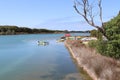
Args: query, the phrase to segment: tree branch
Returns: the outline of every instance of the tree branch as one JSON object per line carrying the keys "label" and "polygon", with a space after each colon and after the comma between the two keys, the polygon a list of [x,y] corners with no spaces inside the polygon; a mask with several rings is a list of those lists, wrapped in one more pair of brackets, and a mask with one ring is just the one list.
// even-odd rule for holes
{"label": "tree branch", "polygon": [[102,26],[103,28],[103,24],[102,15],[102,9],[101,2],[103,1],[99,0],[98,0],[98,4],[100,12],[100,18]]}
{"label": "tree branch", "polygon": [[[102,0],[98,0],[98,5],[99,13],[100,21],[102,25],[102,27],[97,25],[98,24],[93,23],[96,21],[94,20],[95,14],[93,14],[93,4],[90,5],[89,0],[83,0],[77,1],[79,0],[74,0],[74,7],[75,11],[85,19],[88,24],[96,28],[106,37],[107,37],[104,30],[104,26],[102,16],[102,8],[101,4]],[[78,9],[78,7],[79,5],[81,9]]]}

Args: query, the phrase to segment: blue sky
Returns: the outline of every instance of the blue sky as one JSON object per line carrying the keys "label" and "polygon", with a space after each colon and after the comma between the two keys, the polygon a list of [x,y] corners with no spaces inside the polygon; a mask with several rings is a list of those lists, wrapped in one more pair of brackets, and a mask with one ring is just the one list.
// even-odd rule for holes
{"label": "blue sky", "polygon": [[[34,28],[45,28],[49,29],[70,30],[86,30],[93,29],[84,21],[82,17],[77,14],[73,7],[73,0],[0,0],[0,25],[14,25],[27,27]],[[120,9],[120,0],[109,0],[109,3],[108,0],[104,0],[102,1],[103,11],[103,17],[105,22],[111,18],[115,17]],[[98,22],[99,24],[99,21]]]}

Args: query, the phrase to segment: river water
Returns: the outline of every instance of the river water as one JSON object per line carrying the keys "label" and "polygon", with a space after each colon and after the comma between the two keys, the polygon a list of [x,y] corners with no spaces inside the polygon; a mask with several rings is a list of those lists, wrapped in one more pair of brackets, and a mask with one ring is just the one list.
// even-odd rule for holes
{"label": "river water", "polygon": [[[65,47],[63,43],[56,43],[56,39],[64,35],[62,34],[35,34],[33,35],[15,35],[9,36],[11,35],[4,36],[0,36],[0,80],[90,80],[88,79],[87,79],[83,76],[78,68],[75,64],[70,55],[68,51]],[[38,40],[43,41],[48,41],[49,43],[49,45],[44,46],[36,44]],[[72,34],[75,35],[89,35],[87,34]]]}

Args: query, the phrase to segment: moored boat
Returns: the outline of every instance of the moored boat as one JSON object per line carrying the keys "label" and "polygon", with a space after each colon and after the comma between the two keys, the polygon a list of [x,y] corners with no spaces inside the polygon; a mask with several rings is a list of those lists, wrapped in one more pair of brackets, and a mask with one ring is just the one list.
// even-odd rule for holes
{"label": "moored boat", "polygon": [[38,41],[38,45],[48,45],[49,43],[50,42],[44,41]]}

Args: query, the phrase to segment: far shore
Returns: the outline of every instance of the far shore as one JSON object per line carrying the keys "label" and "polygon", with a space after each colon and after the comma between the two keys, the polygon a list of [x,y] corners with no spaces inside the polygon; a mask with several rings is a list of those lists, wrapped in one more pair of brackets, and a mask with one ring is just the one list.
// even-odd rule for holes
{"label": "far shore", "polygon": [[46,29],[40,28],[42,29],[34,28],[22,27],[7,25],[1,25],[0,28],[0,35],[17,35],[21,34],[19,35],[24,34],[57,34],[69,32],[70,33],[90,33],[90,31],[75,31],[61,30],[54,30]]}
{"label": "far shore", "polygon": [[76,61],[79,66],[79,67],[83,68],[83,70],[87,72],[90,77],[94,80],[120,80],[120,75],[119,77],[120,71],[120,61],[116,60],[112,58],[103,56],[97,53],[95,50],[88,47],[78,42],[80,41],[74,40],[66,40],[65,43],[65,45],[68,49],[72,56]]}

